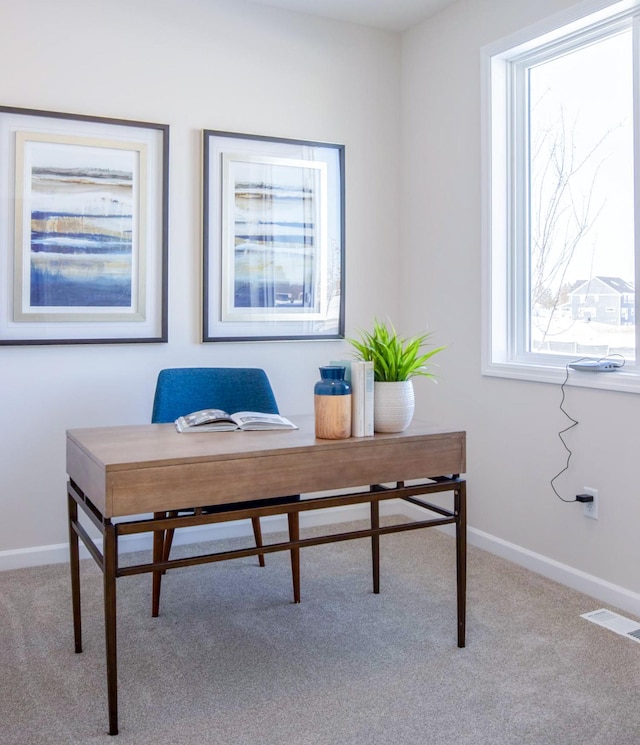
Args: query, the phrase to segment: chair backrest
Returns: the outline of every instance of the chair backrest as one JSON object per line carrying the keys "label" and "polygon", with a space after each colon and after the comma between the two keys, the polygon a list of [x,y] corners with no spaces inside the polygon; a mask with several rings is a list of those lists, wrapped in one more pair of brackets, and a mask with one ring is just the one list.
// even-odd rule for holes
{"label": "chair backrest", "polygon": [[230,413],[241,411],[258,411],[266,413],[280,413],[268,378],[264,370],[255,368],[221,368],[174,368],[161,370],[158,376],[153,406],[152,423],[165,423],[172,422],[180,416],[196,411],[209,408],[218,408]]}

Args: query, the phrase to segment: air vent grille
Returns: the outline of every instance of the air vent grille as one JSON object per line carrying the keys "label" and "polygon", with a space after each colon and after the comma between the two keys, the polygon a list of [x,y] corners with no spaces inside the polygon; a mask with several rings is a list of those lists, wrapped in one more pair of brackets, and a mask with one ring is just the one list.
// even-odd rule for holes
{"label": "air vent grille", "polygon": [[640,623],[609,610],[605,609],[600,609],[581,615],[581,617],[596,624],[635,641],[640,642]]}

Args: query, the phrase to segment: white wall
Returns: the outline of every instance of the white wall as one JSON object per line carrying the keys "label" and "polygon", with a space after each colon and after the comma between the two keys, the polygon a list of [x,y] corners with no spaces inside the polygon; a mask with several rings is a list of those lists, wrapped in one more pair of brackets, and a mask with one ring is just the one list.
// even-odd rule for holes
{"label": "white wall", "polygon": [[7,426],[2,428],[0,553],[65,542],[64,431],[69,427],[148,421],[156,371],[169,365],[260,364],[267,369],[285,413],[309,413],[318,365],[348,349],[345,343],[199,344],[200,130],[206,128],[345,143],[347,151],[347,331],[368,325],[374,315],[389,315],[410,333],[428,324],[449,350],[440,357],[440,385],[416,381],[418,415],[467,429],[471,538],[481,544],[563,579],[585,579],[587,590],[613,589],[613,598],[628,592],[631,607],[639,609],[640,501],[634,482],[638,396],[571,388],[567,404],[581,423],[572,434],[572,469],[559,484],[570,497],[587,485],[601,490],[600,520],[586,521],[579,506],[560,503],[548,482],[564,465],[565,455],[556,433],[567,424],[559,411],[560,392],[556,386],[487,378],[480,375],[480,134],[479,51],[481,46],[569,6],[572,0],[463,0],[400,37],[352,25],[315,19],[232,0],[21,0],[0,0],[0,104],[162,122],[171,124],[170,265],[170,339],[169,344],[71,347],[0,347],[1,405]]}
{"label": "white wall", "polygon": [[480,47],[573,5],[564,0],[461,0],[446,11],[403,36],[403,168],[404,208],[403,319],[426,318],[450,346],[441,359],[441,384],[418,403],[422,414],[461,423],[468,430],[469,520],[488,547],[498,550],[507,541],[523,559],[539,553],[549,569],[557,562],[581,572],[636,593],[640,592],[639,490],[636,471],[640,397],[632,394],[568,388],[566,407],[580,423],[567,437],[574,452],[569,471],[556,483],[565,497],[572,498],[586,485],[600,490],[599,521],[584,519],[581,505],[562,503],[551,490],[549,480],[565,466],[566,454],[556,433],[569,424],[559,410],[561,394],[558,386],[483,377],[480,372],[481,301],[480,204]]}
{"label": "white wall", "polygon": [[311,413],[318,366],[349,351],[345,342],[229,343],[200,344],[200,206],[201,130],[205,128],[342,143],[346,146],[347,204],[347,331],[367,325],[375,314],[397,314],[398,294],[389,258],[398,245],[399,205],[399,36],[229,0],[0,0],[0,101],[2,105],[166,123],[171,125],[170,186],[169,343],[40,347],[0,347],[0,408],[3,420],[0,437],[0,553],[66,542],[65,433],[66,428],[149,421],[155,377],[160,368],[179,365],[261,365],[270,375],[282,411],[289,413]]}

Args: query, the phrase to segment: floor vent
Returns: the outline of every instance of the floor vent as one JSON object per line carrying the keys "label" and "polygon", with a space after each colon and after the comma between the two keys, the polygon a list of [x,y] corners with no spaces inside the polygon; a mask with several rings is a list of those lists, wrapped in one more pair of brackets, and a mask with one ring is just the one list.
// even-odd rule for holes
{"label": "floor vent", "polygon": [[640,642],[640,623],[611,611],[604,608],[581,615],[581,617],[598,625],[638,642]]}

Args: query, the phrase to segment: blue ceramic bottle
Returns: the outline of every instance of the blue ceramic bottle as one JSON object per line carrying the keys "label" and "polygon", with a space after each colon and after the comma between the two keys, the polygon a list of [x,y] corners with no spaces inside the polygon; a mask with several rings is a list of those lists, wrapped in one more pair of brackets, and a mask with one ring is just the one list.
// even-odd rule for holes
{"label": "blue ceramic bottle", "polygon": [[328,439],[343,439],[351,436],[351,384],[344,379],[345,371],[344,366],[330,366],[319,367],[321,378],[314,386],[315,432],[317,438]]}

